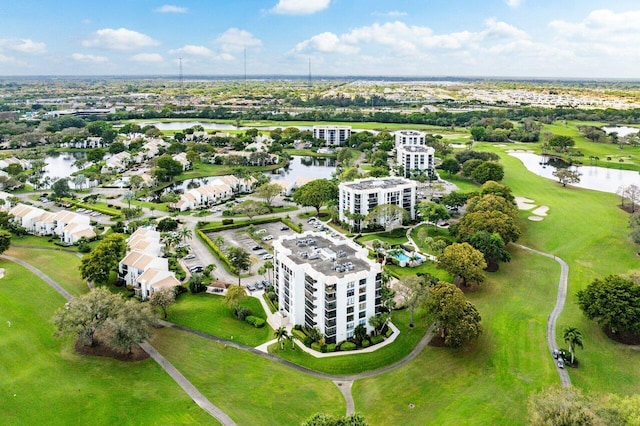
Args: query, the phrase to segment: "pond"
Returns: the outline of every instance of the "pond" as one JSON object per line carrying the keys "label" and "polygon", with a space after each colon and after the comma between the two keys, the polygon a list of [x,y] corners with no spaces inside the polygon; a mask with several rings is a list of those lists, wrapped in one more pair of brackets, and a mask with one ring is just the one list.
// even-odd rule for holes
{"label": "pond", "polygon": [[82,152],[74,152],[72,153],[61,153],[45,157],[44,160],[46,164],[44,171],[44,176],[49,177],[53,180],[70,176],[74,172],[78,170],[78,167],[73,164],[79,159],[86,158],[86,153]]}
{"label": "pond", "polygon": [[602,127],[602,130],[609,134],[616,132],[620,137],[624,137],[628,135],[640,132],[639,128],[628,127],[624,126],[620,126],[616,127]]}
{"label": "pond", "polygon": [[246,126],[237,127],[233,124],[229,124],[193,121],[181,122],[156,122],[150,121],[148,122],[139,122],[138,125],[142,127],[149,125],[151,125],[162,131],[182,131],[197,125],[201,126],[206,130],[218,130],[222,131],[233,130],[247,130],[253,128],[270,131],[279,128],[283,129],[289,127],[296,127],[300,130],[312,130],[314,126],[289,126],[286,122],[281,125],[261,126]]}
{"label": "pond", "polygon": [[[632,171],[606,168],[595,166],[574,166],[581,175],[580,179],[580,183],[571,185],[577,187],[601,191],[605,192],[616,193],[621,186],[626,186],[633,184],[640,186],[640,173]],[[548,164],[548,158],[528,152],[510,152],[509,154],[521,160],[528,170],[540,176],[558,181],[552,174],[557,168]]]}
{"label": "pond", "polygon": [[293,156],[287,168],[275,170],[273,173],[268,173],[272,181],[282,181],[291,183],[301,177],[316,179],[331,179],[332,175],[336,170],[336,158]]}

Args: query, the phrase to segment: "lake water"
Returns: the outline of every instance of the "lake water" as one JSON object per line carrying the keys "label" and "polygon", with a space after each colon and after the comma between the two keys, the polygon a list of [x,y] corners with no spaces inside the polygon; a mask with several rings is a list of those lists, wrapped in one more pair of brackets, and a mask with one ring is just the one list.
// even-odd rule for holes
{"label": "lake water", "polygon": [[272,181],[282,181],[290,183],[301,177],[306,177],[314,179],[331,179],[332,175],[336,170],[336,159],[334,158],[293,156],[288,167],[284,169],[276,170],[280,173],[268,173]]}
{"label": "lake water", "polygon": [[[577,187],[613,193],[617,192],[619,187],[634,184],[640,187],[640,172],[606,168],[594,166],[573,166],[577,171],[581,173],[580,183],[571,185]],[[510,152],[509,154],[521,160],[528,170],[540,176],[558,181],[553,175],[556,168],[546,164],[546,157],[531,153],[525,152]]]}
{"label": "lake water", "polygon": [[54,156],[52,155],[44,158],[46,164],[44,171],[44,176],[47,176],[54,180],[61,178],[68,177],[74,172],[79,169],[74,164],[79,158],[86,158],[86,153],[80,152],[75,152],[73,153],[63,153]]}
{"label": "lake water", "polygon": [[639,128],[628,127],[624,126],[619,126],[617,127],[602,127],[602,130],[606,132],[608,134],[615,132],[621,137],[640,132]]}
{"label": "lake water", "polygon": [[[191,122],[140,122],[137,124],[143,127],[147,125],[152,125],[162,131],[182,131],[197,125],[201,126],[206,130],[218,130],[222,131],[231,130],[247,130],[253,128],[270,131],[278,128],[283,129],[289,127],[295,127],[302,131],[307,130],[312,130],[314,126],[289,126],[286,122],[281,125],[269,126],[250,126],[248,127],[242,126],[238,128],[234,125],[230,124],[190,121]],[[354,131],[358,131],[355,128]]]}

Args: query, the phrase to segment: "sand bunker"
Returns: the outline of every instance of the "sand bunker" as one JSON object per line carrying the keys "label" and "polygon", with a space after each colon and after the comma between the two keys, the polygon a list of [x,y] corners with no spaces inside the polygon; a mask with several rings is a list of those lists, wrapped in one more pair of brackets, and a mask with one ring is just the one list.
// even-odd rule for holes
{"label": "sand bunker", "polygon": [[533,221],[542,221],[544,218],[540,216],[530,216],[529,215],[528,220]]}
{"label": "sand bunker", "polygon": [[495,144],[492,146],[497,147],[505,147],[508,145],[504,144]]}
{"label": "sand bunker", "polygon": [[547,206],[541,206],[532,211],[533,214],[539,216],[546,216],[549,209],[549,207]]}
{"label": "sand bunker", "polygon": [[534,207],[535,207],[534,200],[529,199],[524,197],[515,197],[515,200],[517,204],[519,210],[528,210]]}

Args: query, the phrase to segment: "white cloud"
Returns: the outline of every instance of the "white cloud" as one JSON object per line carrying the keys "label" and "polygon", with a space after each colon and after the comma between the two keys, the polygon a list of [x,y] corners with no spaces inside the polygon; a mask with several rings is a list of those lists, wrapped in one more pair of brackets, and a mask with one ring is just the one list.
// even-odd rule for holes
{"label": "white cloud", "polygon": [[82,41],[83,47],[92,47],[112,50],[127,51],[134,50],[146,47],[159,45],[159,42],[144,34],[124,28],[114,29],[106,28],[96,31],[94,37],[90,39]]}
{"label": "white cloud", "polygon": [[325,53],[354,54],[358,52],[359,48],[355,46],[351,46],[341,41],[339,37],[330,32],[324,32],[297,44],[292,51],[301,53],[313,51]]}
{"label": "white cloud", "polygon": [[163,57],[159,54],[155,53],[141,53],[133,55],[129,58],[129,59],[136,62],[155,63],[159,63],[164,61]]}
{"label": "white cloud", "polygon": [[637,24],[640,20],[640,11],[630,11],[618,13],[608,10],[593,10],[582,22],[570,22],[559,20],[550,22],[549,27],[556,32],[556,44],[573,51],[580,56],[635,56],[640,55],[640,34],[637,30]]}
{"label": "white cloud", "polygon": [[236,28],[230,28],[220,35],[215,41],[225,52],[240,52],[245,48],[256,48],[262,46],[262,41],[254,37],[250,32]]}
{"label": "white cloud", "polygon": [[80,62],[103,63],[108,62],[108,58],[107,57],[88,54],[76,53],[74,53],[70,56],[75,60]]}
{"label": "white cloud", "polygon": [[41,54],[46,52],[46,44],[42,42],[36,42],[30,39],[0,39],[0,49],[13,51],[22,53],[33,54]]}
{"label": "white cloud", "polygon": [[330,0],[279,0],[278,4],[270,11],[276,14],[295,15],[306,15],[315,13],[325,9],[330,5]]}
{"label": "white cloud", "polygon": [[510,7],[515,8],[521,5],[523,1],[524,0],[505,0],[506,4]]}
{"label": "white cloud", "polygon": [[169,53],[172,54],[181,54],[197,56],[215,56],[214,52],[210,49],[204,46],[186,45],[181,48],[170,50]]}
{"label": "white cloud", "polygon": [[155,9],[154,11],[160,13],[187,13],[188,9],[184,7],[181,7],[173,5],[164,5],[160,7]]}
{"label": "white cloud", "polygon": [[372,14],[373,16],[384,17],[393,18],[404,17],[409,15],[405,12],[394,10],[395,11],[381,12],[373,12]]}
{"label": "white cloud", "polygon": [[13,64],[17,63],[16,59],[14,57],[6,56],[2,54],[0,54],[0,63],[9,64]]}

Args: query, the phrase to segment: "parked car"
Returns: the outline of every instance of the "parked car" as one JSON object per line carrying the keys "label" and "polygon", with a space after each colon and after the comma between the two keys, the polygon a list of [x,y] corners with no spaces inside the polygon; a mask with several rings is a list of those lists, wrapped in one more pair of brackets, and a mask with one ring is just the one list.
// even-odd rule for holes
{"label": "parked car", "polygon": [[273,236],[272,235],[268,235],[264,237],[263,236],[262,241],[269,241],[273,239]]}
{"label": "parked car", "polygon": [[285,226],[284,226],[280,228],[280,231],[288,231],[289,229],[289,227]]}
{"label": "parked car", "polygon": [[195,259],[196,258],[195,254],[189,254],[184,257],[185,260]]}
{"label": "parked car", "polygon": [[257,289],[261,290],[262,289],[264,288],[264,285],[262,281],[258,281],[255,285]]}
{"label": "parked car", "polygon": [[203,271],[204,270],[203,266],[199,265],[195,265],[190,268],[190,272],[194,273],[198,273]]}
{"label": "parked car", "polygon": [[252,249],[253,251],[257,251],[262,249],[262,247],[258,245],[254,246]]}
{"label": "parked car", "polygon": [[560,355],[560,351],[557,349],[553,349],[552,353],[552,357],[555,359],[558,359]]}
{"label": "parked car", "polygon": [[249,284],[248,286],[247,284],[247,289],[250,291],[255,291],[256,289],[256,288],[253,284]]}
{"label": "parked car", "polygon": [[565,365],[564,359],[560,357],[559,359],[558,357],[557,364],[558,368],[564,369]]}
{"label": "parked car", "polygon": [[266,260],[273,259],[274,256],[271,254],[266,254],[262,256],[262,259]]}
{"label": "parked car", "polygon": [[261,249],[263,250],[256,251],[255,254],[261,256],[267,254],[268,252],[267,250]]}

